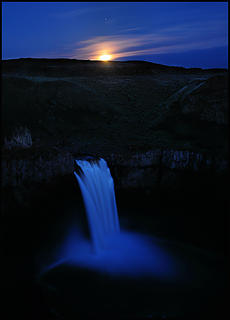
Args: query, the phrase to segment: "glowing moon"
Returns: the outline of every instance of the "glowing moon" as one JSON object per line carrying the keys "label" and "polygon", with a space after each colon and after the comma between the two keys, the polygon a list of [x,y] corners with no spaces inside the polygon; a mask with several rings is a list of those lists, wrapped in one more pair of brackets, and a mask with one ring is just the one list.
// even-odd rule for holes
{"label": "glowing moon", "polygon": [[110,55],[104,54],[106,55],[101,55],[99,58],[99,60],[103,61],[107,61],[111,60],[112,56]]}

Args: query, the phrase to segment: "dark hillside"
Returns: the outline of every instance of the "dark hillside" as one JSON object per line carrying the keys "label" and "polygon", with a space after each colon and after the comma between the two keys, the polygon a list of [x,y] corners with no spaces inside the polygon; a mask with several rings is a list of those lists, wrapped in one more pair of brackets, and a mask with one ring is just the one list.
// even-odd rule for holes
{"label": "dark hillside", "polygon": [[[197,183],[189,179],[195,174],[208,184],[207,179],[202,177],[201,170],[205,170],[203,177],[226,173],[228,150],[228,82],[226,71],[220,69],[216,70],[187,69],[137,61],[115,62],[83,61],[63,59],[19,59],[3,61],[2,90],[2,181],[3,187],[12,188],[17,185],[17,193],[24,199],[22,195],[26,183],[36,183],[40,181],[49,181],[60,176],[72,174],[74,157],[84,154],[97,155],[106,159],[113,171],[117,188],[157,188],[168,189],[186,185],[193,189]],[[214,185],[216,179],[211,179]]]}
{"label": "dark hillside", "polygon": [[[46,59],[22,58],[20,59],[2,60],[2,67],[3,73],[9,73],[29,75],[38,75],[58,77],[63,76],[84,76],[107,75],[125,75],[146,74],[150,74],[158,72],[170,72],[175,73],[180,72],[189,73],[209,72],[209,70],[203,70],[199,68],[194,68],[188,69],[181,67],[174,67],[143,61],[114,61],[106,62],[85,60],[67,59]],[[214,70],[210,69],[210,72],[226,72],[226,69],[220,69]]]}

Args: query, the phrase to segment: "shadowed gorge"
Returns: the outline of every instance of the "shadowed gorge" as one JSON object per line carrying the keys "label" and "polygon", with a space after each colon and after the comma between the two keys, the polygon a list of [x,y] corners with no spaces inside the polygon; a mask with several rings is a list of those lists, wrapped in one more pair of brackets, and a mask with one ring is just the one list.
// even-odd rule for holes
{"label": "shadowed gorge", "polygon": [[[226,69],[181,68],[141,61],[86,61],[70,59],[37,59],[27,58],[2,61],[2,158],[1,167],[2,215],[4,243],[4,263],[12,276],[6,279],[4,285],[5,294],[17,309],[19,314],[29,319],[119,319],[199,319],[220,319],[227,309],[224,300],[228,284],[228,266],[229,246],[227,242],[229,217],[228,116],[228,78]],[[98,258],[92,251],[93,228],[97,225],[100,231],[93,239],[104,237],[104,231],[99,227],[106,217],[112,221],[116,214],[118,209],[120,232],[108,240],[108,250]],[[83,200],[79,180],[87,195]],[[89,199],[91,204],[88,212],[84,206]],[[88,215],[90,210],[96,216]]]}

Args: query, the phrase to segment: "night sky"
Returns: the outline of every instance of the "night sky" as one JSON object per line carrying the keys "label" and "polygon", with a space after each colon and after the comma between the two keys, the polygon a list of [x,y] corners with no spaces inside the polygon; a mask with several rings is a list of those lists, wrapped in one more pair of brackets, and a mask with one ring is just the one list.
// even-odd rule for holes
{"label": "night sky", "polygon": [[226,68],[228,64],[228,2],[222,2],[43,2],[3,2],[2,7],[3,26],[2,49],[2,58],[6,59],[30,57],[35,58],[66,58],[98,60],[101,55],[111,55],[111,60],[142,60],[174,66],[210,68]]}

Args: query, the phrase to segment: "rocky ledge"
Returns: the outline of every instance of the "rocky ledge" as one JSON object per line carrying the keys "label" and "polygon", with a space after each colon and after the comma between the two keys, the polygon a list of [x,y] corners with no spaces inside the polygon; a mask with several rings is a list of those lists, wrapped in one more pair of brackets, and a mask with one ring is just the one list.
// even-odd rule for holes
{"label": "rocky ledge", "polygon": [[[129,156],[122,154],[108,154],[110,155],[97,154],[96,157],[102,157],[107,161],[114,179],[116,190],[141,190],[148,192],[155,189],[168,190],[174,191],[182,188],[189,189],[192,185],[195,189],[197,184],[204,183],[205,180],[208,185],[210,179],[225,177],[228,172],[228,161],[222,157],[182,150],[166,150],[156,149],[141,153],[135,153]],[[69,184],[73,182],[73,172],[75,168],[74,160],[82,157],[85,154],[80,154],[68,152],[59,153],[42,156],[23,159],[4,159],[2,162],[2,187],[5,189],[13,189],[16,202],[21,205],[29,204],[31,193],[39,191],[41,184],[47,185],[58,177],[68,177]]]}

